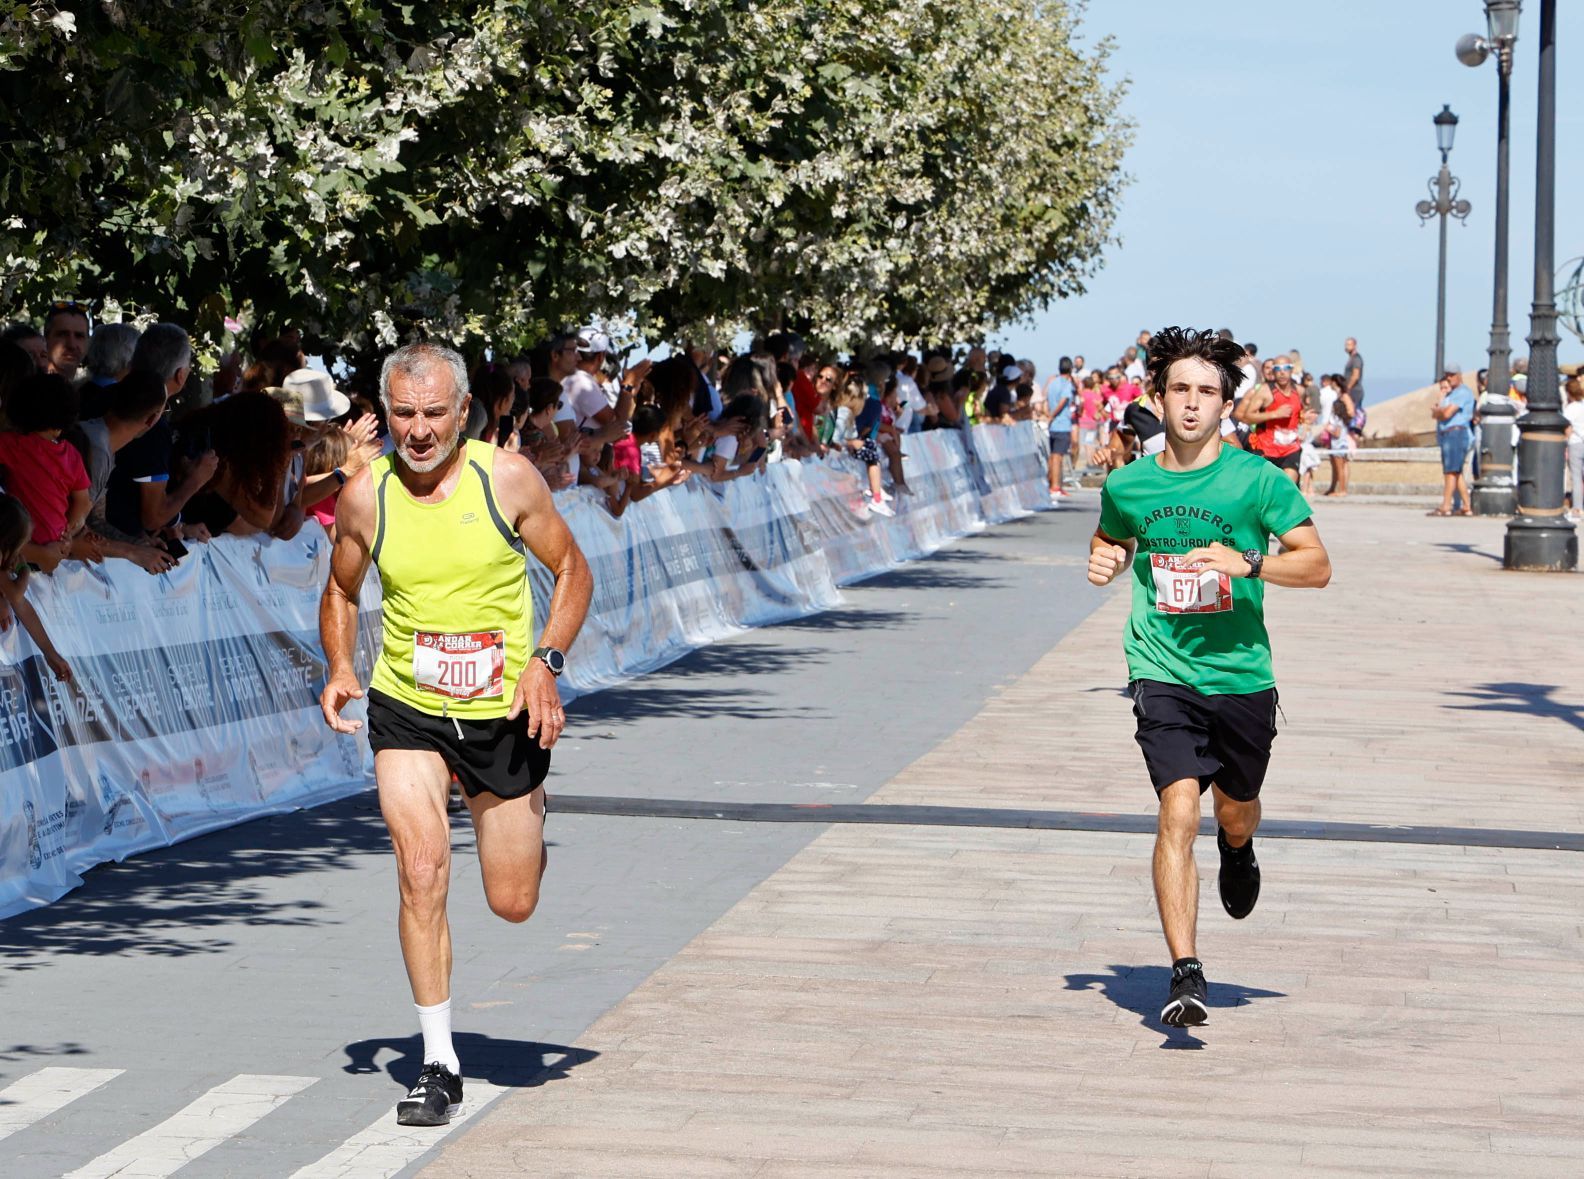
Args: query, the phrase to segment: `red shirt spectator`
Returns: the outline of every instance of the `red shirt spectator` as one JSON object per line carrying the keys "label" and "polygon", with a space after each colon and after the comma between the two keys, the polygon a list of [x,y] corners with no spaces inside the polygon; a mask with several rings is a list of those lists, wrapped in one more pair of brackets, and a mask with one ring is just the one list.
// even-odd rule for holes
{"label": "red shirt spectator", "polygon": [[90,481],[79,453],[69,444],[46,434],[0,433],[0,466],[7,468],[6,487],[25,506],[33,522],[32,543],[50,544],[63,538],[67,532],[68,502],[73,491],[88,492]]}
{"label": "red shirt spectator", "polygon": [[814,422],[819,400],[819,394],[807,368],[799,368],[792,385],[792,395],[800,425],[805,437],[812,439],[816,437]]}

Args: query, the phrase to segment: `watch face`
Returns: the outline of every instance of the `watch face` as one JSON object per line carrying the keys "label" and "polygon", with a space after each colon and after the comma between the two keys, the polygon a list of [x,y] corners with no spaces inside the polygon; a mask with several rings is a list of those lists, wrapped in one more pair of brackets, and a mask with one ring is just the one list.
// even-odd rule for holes
{"label": "watch face", "polygon": [[543,653],[543,658],[554,674],[560,675],[564,669],[565,663],[565,656],[561,651],[548,647]]}

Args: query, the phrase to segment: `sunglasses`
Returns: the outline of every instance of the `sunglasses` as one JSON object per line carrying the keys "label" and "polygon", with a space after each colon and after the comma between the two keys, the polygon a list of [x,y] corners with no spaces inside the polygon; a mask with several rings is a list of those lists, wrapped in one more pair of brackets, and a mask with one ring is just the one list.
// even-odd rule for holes
{"label": "sunglasses", "polygon": [[1292,371],[1294,366],[1289,364],[1285,365],[1277,365],[1273,366],[1273,371]]}

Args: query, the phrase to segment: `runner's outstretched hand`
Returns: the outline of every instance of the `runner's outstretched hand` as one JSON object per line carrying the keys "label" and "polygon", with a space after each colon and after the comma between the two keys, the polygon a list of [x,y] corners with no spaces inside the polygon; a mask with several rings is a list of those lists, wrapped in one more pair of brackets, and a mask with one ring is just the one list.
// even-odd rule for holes
{"label": "runner's outstretched hand", "polygon": [[527,733],[532,738],[537,736],[539,745],[547,750],[552,748],[565,726],[565,715],[561,705],[555,676],[539,658],[532,658],[519,679],[506,719],[514,720],[526,710],[528,719]]}
{"label": "runner's outstretched hand", "polygon": [[1118,576],[1127,565],[1130,559],[1126,548],[1116,545],[1098,545],[1091,550],[1088,568],[1088,580],[1096,586],[1106,586]]}
{"label": "runner's outstretched hand", "polygon": [[337,733],[352,733],[361,729],[363,722],[341,718],[340,712],[350,700],[363,698],[364,693],[356,678],[348,674],[338,674],[330,678],[321,694],[320,701],[323,714],[328,725]]}

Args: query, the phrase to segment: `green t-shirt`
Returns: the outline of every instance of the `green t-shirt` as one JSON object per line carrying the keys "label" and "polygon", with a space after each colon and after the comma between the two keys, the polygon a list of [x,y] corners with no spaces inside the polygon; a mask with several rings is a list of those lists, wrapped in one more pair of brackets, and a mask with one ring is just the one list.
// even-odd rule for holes
{"label": "green t-shirt", "polygon": [[[1263,620],[1263,581],[1232,577],[1225,587],[1214,574],[1194,575],[1155,566],[1216,541],[1237,551],[1266,550],[1270,536],[1283,534],[1310,518],[1310,508],[1282,471],[1260,456],[1223,444],[1214,463],[1189,473],[1162,470],[1157,457],[1145,457],[1110,474],[1102,489],[1100,531],[1115,540],[1137,539],[1131,617],[1123,640],[1130,678],[1174,682],[1208,695],[1255,693],[1274,687],[1269,640]],[[1189,612],[1169,612],[1174,594]],[[1166,609],[1157,604],[1158,588],[1167,593]]]}

